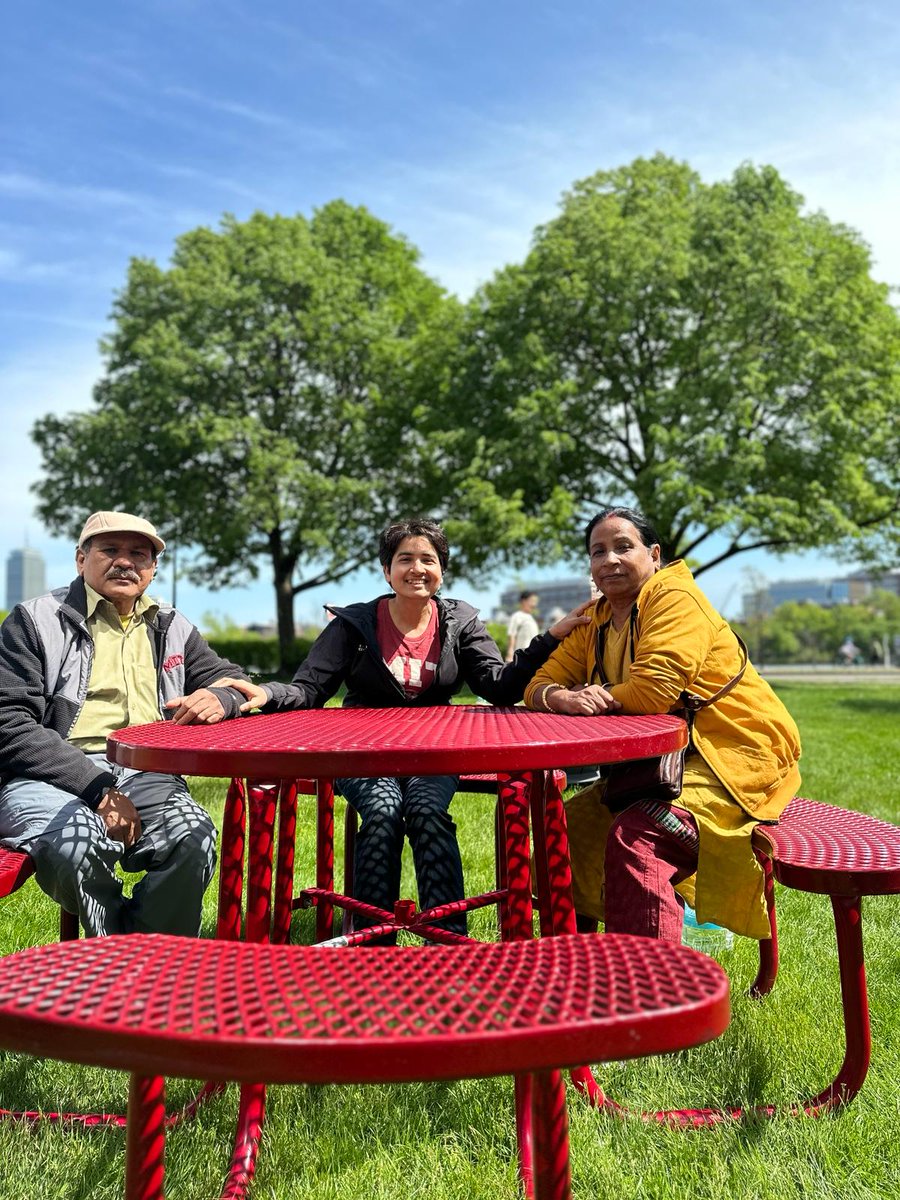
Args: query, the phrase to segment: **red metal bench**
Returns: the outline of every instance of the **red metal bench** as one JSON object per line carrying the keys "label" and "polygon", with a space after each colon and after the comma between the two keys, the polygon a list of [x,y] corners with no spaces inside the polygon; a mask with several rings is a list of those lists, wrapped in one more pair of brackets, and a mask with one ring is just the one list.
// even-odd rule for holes
{"label": "red metal bench", "polygon": [[[34,1123],[46,1121],[65,1125],[125,1127],[126,1119],[124,1114],[51,1112],[33,1110],[10,1110],[0,1107],[0,1120],[13,1120]],[[25,884],[34,874],[34,863],[29,855],[0,847],[0,899],[10,896]],[[207,1084],[192,1101],[176,1112],[169,1115],[166,1119],[169,1126],[192,1117],[199,1106],[221,1090],[221,1084]],[[60,907],[60,942],[78,941],[80,934],[77,916]]]}
{"label": "red metal bench", "polygon": [[[30,857],[26,854],[0,847],[0,898],[7,897],[22,887],[34,873],[34,864]],[[79,928],[77,916],[60,907],[60,940],[70,940],[79,938]]]}
{"label": "red metal bench", "polygon": [[773,880],[796,890],[829,896],[834,914],[846,1044],[844,1060],[834,1082],[802,1106],[809,1110],[846,1103],[857,1094],[867,1073],[871,1051],[871,1037],[862,934],[862,896],[900,894],[900,828],[861,813],[796,797],[786,808],[778,824],[757,826],[753,843],[766,874],[766,891],[772,934],[771,942],[760,942],[760,968],[751,993],[762,997],[772,989],[778,969],[778,947]]}
{"label": "red metal bench", "polygon": [[[834,1081],[819,1093],[789,1108],[763,1104],[749,1109],[680,1109],[641,1114],[647,1118],[678,1125],[701,1126],[749,1115],[767,1117],[793,1113],[814,1114],[849,1103],[858,1092],[867,1074],[871,1053],[871,1037],[862,934],[862,896],[900,894],[900,827],[860,813],[798,797],[790,802],[776,825],[759,825],[754,832],[754,848],[766,874],[765,885],[772,939],[760,942],[760,966],[750,994],[761,999],[773,989],[778,967],[778,946],[774,882],[801,891],[830,897],[835,922],[845,1037],[845,1055]],[[588,1069],[572,1073],[574,1081],[596,1107],[619,1113],[626,1112],[606,1096]]]}
{"label": "red metal bench", "polygon": [[516,1110],[520,1173],[527,1195],[544,1200],[567,1200],[571,1196],[565,1092],[559,1068],[590,1060],[636,1058],[702,1044],[723,1032],[729,1021],[728,981],[717,963],[687,948],[630,936],[548,938],[530,941],[453,946],[373,948],[359,954],[324,949],[147,935],[103,938],[34,948],[0,960],[0,1046],[53,1058],[131,1071],[126,1163],[125,1200],[161,1200],[163,1195],[164,1075],[213,1078],[244,1083],[237,1138],[223,1196],[242,1198],[251,1180],[264,1118],[265,1083],[391,1083],[513,1074],[516,1078]]}

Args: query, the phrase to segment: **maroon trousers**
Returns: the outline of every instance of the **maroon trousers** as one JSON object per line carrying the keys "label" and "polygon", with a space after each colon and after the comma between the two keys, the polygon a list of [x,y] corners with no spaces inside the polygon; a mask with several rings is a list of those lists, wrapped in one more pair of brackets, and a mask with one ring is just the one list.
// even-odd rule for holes
{"label": "maroon trousers", "polygon": [[683,901],[674,890],[674,885],[693,874],[697,868],[699,842],[695,820],[688,811],[672,806],[641,802],[631,806],[618,815],[610,828],[605,857],[605,928],[607,933],[628,933],[649,936],[677,943],[681,941],[683,921]]}

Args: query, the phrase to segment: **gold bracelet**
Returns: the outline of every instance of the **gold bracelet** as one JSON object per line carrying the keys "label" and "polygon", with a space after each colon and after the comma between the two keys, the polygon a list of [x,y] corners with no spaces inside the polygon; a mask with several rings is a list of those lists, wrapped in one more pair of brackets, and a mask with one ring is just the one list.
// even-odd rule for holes
{"label": "gold bracelet", "polygon": [[542,687],[539,697],[539,703],[543,710],[549,712],[553,711],[550,707],[547,700],[547,693],[552,689],[553,691],[562,690],[560,686],[550,682]]}

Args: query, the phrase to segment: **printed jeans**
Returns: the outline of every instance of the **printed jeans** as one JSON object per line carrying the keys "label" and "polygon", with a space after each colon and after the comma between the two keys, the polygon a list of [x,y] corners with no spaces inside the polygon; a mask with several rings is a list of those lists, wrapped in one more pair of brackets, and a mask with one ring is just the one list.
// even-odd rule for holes
{"label": "printed jeans", "polygon": [[[335,788],[360,815],[362,824],[357,837],[354,871],[354,897],[391,912],[399,896],[402,848],[405,836],[409,838],[413,854],[421,910],[464,898],[463,872],[455,825],[449,813],[450,804],[458,785],[458,776],[416,776],[405,778],[345,778],[335,780]],[[464,913],[445,919],[440,925],[453,932],[466,934],[466,918]],[[370,923],[356,916],[356,927]]]}
{"label": "printed jeans", "polygon": [[[214,872],[216,831],[210,816],[189,794],[183,777],[131,770],[109,762],[103,754],[89,754],[92,761],[115,775],[117,788],[131,799],[141,819],[141,835],[131,848],[107,836],[104,820],[75,796],[51,785],[27,778],[13,779],[0,790],[0,842],[7,847],[28,853],[35,861],[35,877],[41,889],[68,911],[77,914],[87,937],[130,932],[159,932],[195,936],[200,933],[202,898]],[[146,872],[127,898],[115,869],[118,862],[126,872]]]}

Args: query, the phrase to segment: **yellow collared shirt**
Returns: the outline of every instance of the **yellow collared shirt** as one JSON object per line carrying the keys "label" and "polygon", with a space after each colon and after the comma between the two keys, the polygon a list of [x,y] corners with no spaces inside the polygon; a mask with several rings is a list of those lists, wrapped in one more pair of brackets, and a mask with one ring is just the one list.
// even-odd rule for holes
{"label": "yellow collared shirt", "polygon": [[108,734],[128,725],[150,723],[160,719],[156,673],[151,644],[146,625],[157,614],[158,605],[144,595],[137,599],[132,615],[121,618],[114,605],[85,583],[88,602],[86,624],[95,647],[86,700],[68,738],[69,742],[85,751],[104,751]]}

